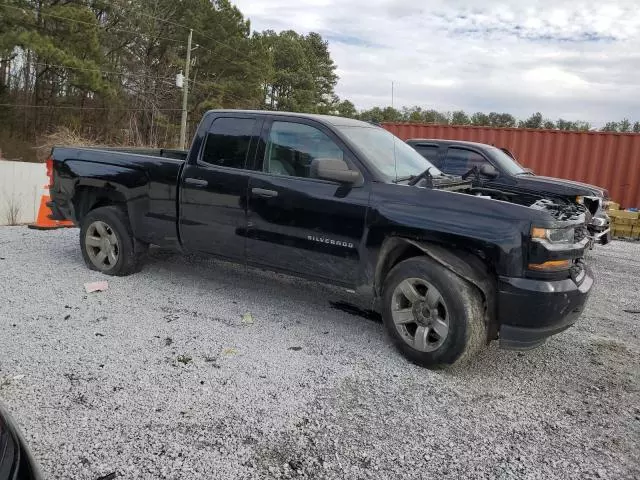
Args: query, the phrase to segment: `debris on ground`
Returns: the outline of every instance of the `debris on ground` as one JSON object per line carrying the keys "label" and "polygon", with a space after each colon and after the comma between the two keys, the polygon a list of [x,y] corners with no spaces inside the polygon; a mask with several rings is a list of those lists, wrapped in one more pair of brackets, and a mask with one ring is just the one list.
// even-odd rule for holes
{"label": "debris on ground", "polygon": [[251,313],[248,312],[242,315],[242,323],[245,325],[251,325],[254,323],[254,319]]}
{"label": "debris on ground", "polygon": [[177,358],[177,362],[181,363],[186,365],[187,364],[192,362],[192,357],[188,355],[179,355]]}
{"label": "debris on ground", "polygon": [[108,282],[106,281],[96,281],[98,282],[94,282],[86,283],[84,284],[85,292],[87,293],[91,293],[104,291],[108,290]]}
{"label": "debris on ground", "polygon": [[165,346],[170,346],[173,342],[172,338],[170,337],[166,337],[168,338],[165,338],[164,342]]}
{"label": "debris on ground", "polygon": [[291,346],[293,347],[289,347],[288,350],[294,351],[298,351],[302,350],[302,347],[298,346]]}
{"label": "debris on ground", "polygon": [[219,369],[221,368],[220,364],[218,364],[218,357],[217,355],[213,356],[205,355],[203,360],[207,363],[211,364],[214,368]]}
{"label": "debris on ground", "polygon": [[112,472],[108,474],[97,478],[95,479],[97,480],[114,480],[117,476],[117,472]]}

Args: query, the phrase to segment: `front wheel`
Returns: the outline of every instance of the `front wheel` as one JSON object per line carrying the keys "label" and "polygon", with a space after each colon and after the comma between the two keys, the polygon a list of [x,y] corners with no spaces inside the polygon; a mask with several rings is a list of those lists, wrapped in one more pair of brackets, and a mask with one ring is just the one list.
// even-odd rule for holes
{"label": "front wheel", "polygon": [[138,271],[148,247],[134,238],[130,227],[129,220],[124,210],[116,206],[104,206],[91,211],[81,220],[80,241],[82,253],[85,263],[90,269],[100,271],[108,275],[125,276]]}
{"label": "front wheel", "polygon": [[473,286],[429,257],[412,257],[396,265],[389,273],[385,281],[383,291],[383,319],[387,330],[393,342],[403,355],[416,364],[431,368],[435,368],[453,364],[471,356],[480,350],[488,342],[483,300],[479,291]]}

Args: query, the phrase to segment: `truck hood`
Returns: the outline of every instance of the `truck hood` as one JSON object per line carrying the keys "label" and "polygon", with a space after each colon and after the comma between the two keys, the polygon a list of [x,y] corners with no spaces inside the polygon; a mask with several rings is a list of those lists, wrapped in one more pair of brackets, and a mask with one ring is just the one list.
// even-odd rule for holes
{"label": "truck hood", "polygon": [[521,175],[516,177],[518,186],[522,188],[533,189],[555,195],[580,196],[594,196],[608,198],[608,193],[605,189],[592,185],[575,181],[551,177],[532,175]]}
{"label": "truck hood", "polygon": [[[475,211],[481,216],[491,215],[500,211],[499,216],[506,218],[512,216],[518,220],[539,218],[539,222],[546,220],[539,215],[549,215],[556,222],[564,226],[584,224],[586,208],[574,203],[557,203],[550,198],[546,198],[538,187],[534,196],[521,186],[523,193],[511,192],[501,192],[499,188],[493,190],[474,187],[472,182],[453,175],[443,175],[422,181],[406,190],[414,198],[421,198],[416,195],[416,191],[440,191],[466,194],[456,198],[455,205],[453,209],[460,208],[468,213]],[[565,190],[561,195],[568,195]],[[584,192],[576,195],[586,195]],[[498,202],[493,200],[503,200]]]}

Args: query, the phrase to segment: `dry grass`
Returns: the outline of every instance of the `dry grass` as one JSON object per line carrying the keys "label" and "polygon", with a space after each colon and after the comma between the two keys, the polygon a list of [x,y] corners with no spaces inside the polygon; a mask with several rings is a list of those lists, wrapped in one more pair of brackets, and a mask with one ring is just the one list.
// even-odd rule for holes
{"label": "dry grass", "polygon": [[5,216],[6,224],[10,226],[18,225],[18,221],[20,214],[21,209],[21,205],[19,201],[13,196],[6,196],[6,206]]}
{"label": "dry grass", "polygon": [[626,353],[628,350],[627,346],[623,343],[617,340],[609,338],[601,337],[596,337],[591,343],[597,350],[601,352],[622,353]]}
{"label": "dry grass", "polygon": [[41,163],[46,160],[54,146],[100,147],[131,147],[154,148],[154,146],[142,144],[141,142],[130,140],[135,137],[125,133],[122,140],[118,141],[110,142],[86,136],[75,130],[67,127],[60,127],[52,133],[44,135],[38,138],[35,146],[25,141],[14,138],[0,138],[0,146],[5,152],[4,157],[8,160],[12,160]]}
{"label": "dry grass", "polygon": [[45,135],[39,139],[39,145],[34,148],[38,161],[43,162],[45,161],[54,146],[76,146],[80,147],[99,146],[109,146],[101,143],[95,139],[84,137],[82,135],[75,131],[66,127],[60,127],[53,133]]}

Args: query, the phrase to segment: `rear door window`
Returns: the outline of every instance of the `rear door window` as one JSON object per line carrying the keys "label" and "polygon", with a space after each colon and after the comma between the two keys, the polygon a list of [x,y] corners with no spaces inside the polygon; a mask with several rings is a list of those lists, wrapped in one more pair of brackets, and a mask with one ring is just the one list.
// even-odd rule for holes
{"label": "rear door window", "polygon": [[439,158],[439,146],[430,144],[418,144],[413,146],[419,153],[437,167],[441,168],[442,161]]}
{"label": "rear door window", "polygon": [[479,168],[484,164],[490,164],[490,162],[482,155],[474,151],[458,147],[449,147],[447,152],[442,170],[446,173],[456,175],[462,175],[468,172],[475,166]]}
{"label": "rear door window", "polygon": [[244,118],[222,117],[214,120],[207,134],[201,160],[208,164],[226,167],[242,169],[245,167],[252,142],[257,119]]}

